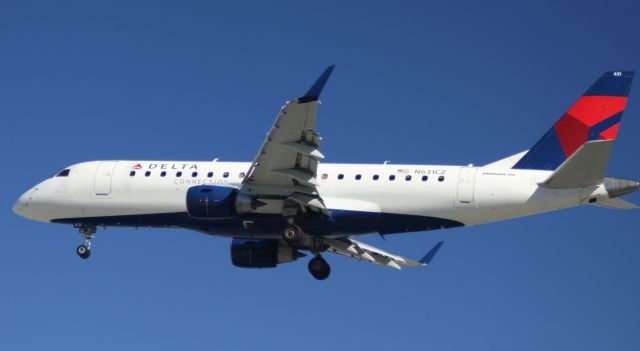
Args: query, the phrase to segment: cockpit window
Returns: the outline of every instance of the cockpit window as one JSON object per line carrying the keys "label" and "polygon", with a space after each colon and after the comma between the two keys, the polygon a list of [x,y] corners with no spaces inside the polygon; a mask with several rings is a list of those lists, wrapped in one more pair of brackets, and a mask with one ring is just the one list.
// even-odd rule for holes
{"label": "cockpit window", "polygon": [[63,170],[56,175],[56,177],[65,177],[69,176],[70,170],[71,169],[65,169]]}

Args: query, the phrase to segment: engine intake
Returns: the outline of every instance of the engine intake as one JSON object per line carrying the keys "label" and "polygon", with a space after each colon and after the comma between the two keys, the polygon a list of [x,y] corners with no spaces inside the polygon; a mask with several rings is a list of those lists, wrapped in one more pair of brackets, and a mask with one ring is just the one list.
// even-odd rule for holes
{"label": "engine intake", "polygon": [[233,239],[231,246],[231,258],[233,265],[245,268],[270,268],[274,267],[278,264],[290,262],[305,255],[292,248],[287,245],[276,240],[259,240]]}

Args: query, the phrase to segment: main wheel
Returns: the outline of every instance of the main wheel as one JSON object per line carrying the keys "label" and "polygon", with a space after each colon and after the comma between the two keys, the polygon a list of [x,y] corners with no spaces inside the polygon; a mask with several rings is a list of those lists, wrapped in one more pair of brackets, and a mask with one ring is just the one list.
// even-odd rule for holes
{"label": "main wheel", "polygon": [[91,252],[89,248],[87,246],[83,245],[79,245],[76,250],[77,255],[83,259],[86,259],[90,257]]}
{"label": "main wheel", "polygon": [[299,243],[302,239],[302,231],[300,227],[294,224],[291,224],[286,227],[283,233],[283,239],[289,243]]}
{"label": "main wheel", "polygon": [[321,256],[317,256],[309,261],[308,267],[309,271],[315,279],[320,280],[324,280],[330,276],[331,270],[330,266]]}

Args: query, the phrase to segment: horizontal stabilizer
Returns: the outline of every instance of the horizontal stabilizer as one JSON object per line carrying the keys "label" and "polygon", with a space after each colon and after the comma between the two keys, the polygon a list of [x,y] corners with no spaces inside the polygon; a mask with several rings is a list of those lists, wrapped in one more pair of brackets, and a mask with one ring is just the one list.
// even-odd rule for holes
{"label": "horizontal stabilizer", "polygon": [[550,178],[539,184],[544,187],[554,189],[579,188],[600,184],[603,181],[609,158],[613,144],[613,140],[594,140],[584,144],[552,173],[549,177]]}
{"label": "horizontal stabilizer", "polygon": [[604,207],[612,209],[635,209],[639,208],[638,206],[621,198],[612,198],[614,199],[609,199],[605,201],[594,203],[593,205]]}

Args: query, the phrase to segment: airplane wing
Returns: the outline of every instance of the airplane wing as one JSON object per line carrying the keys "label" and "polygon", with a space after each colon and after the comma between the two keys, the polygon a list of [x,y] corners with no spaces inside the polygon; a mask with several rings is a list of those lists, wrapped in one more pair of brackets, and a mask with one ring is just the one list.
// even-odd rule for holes
{"label": "airplane wing", "polygon": [[327,251],[362,261],[381,265],[400,270],[403,267],[414,267],[425,266],[431,263],[433,258],[444,243],[443,241],[438,242],[421,260],[417,261],[389,253],[366,244],[347,238],[340,238],[338,239],[325,239],[324,243],[330,246]]}
{"label": "airplane wing", "polygon": [[328,214],[327,210],[317,191],[317,169],[319,161],[324,158],[320,150],[321,137],[316,130],[316,111],[319,103],[318,98],[334,67],[333,65],[326,69],[320,77],[304,96],[286,103],[282,108],[268,133],[243,181],[240,191],[244,193],[259,196],[281,197],[291,203]]}

